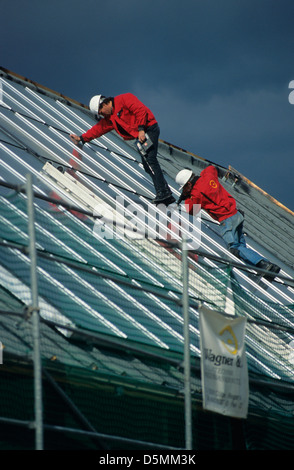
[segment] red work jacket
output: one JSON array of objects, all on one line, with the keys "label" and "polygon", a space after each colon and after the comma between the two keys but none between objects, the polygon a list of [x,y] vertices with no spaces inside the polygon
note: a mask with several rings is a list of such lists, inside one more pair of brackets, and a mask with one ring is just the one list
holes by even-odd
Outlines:
[{"label": "red work jacket", "polygon": [[105,134],[112,130],[114,130],[126,140],[131,140],[138,137],[138,131],[142,129],[145,130],[149,127],[157,123],[157,122],[153,114],[143,103],[139,101],[137,97],[130,93],[119,95],[114,98],[114,104],[112,116],[105,118],[103,118],[89,130],[81,136],[84,142],[88,142]]},{"label": "red work jacket", "polygon": [[236,202],[235,200],[219,182],[218,177],[217,170],[214,166],[210,165],[201,172],[200,177],[193,186],[190,197],[185,200],[185,206],[187,211],[192,214],[194,204],[200,204],[202,209],[203,209],[212,216],[211,217],[220,222],[237,213]]}]

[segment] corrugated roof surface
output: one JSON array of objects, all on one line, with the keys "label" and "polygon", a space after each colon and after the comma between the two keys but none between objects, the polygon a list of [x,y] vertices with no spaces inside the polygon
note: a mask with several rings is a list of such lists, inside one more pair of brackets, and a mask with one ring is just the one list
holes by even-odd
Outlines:
[{"label": "corrugated roof surface", "polygon": [[[44,254],[49,253],[88,267],[99,267],[97,274],[111,274],[111,279],[99,276],[93,281],[93,273],[86,270],[82,273],[72,265],[55,262],[50,264],[46,258],[39,258],[40,293],[43,315],[96,332],[175,352],[182,351],[183,344],[181,307],[173,300],[181,297],[181,263],[175,255],[164,249],[154,240],[97,240],[93,233],[93,220],[81,220],[71,213],[48,211],[48,204],[38,200],[36,204],[36,226],[38,247]],[[73,148],[68,136],[69,132],[82,133],[95,122],[85,107],[29,81],[1,69],[2,99],[0,114],[0,137],[1,179],[12,184],[24,184],[26,172],[34,174],[35,189],[45,195],[60,196],[69,203],[93,210],[93,204],[103,202],[113,209],[115,197],[122,196],[129,203],[138,202],[148,211],[154,193],[151,181],[144,171],[136,150],[112,133],[80,148]],[[281,266],[283,277],[293,279],[293,269],[293,213],[273,199],[235,170],[220,168],[224,186],[231,192],[246,215],[246,228],[248,244]],[[286,333],[282,336],[258,326],[248,328],[248,356],[251,369],[279,379],[293,380],[293,367],[289,360],[291,335]],[[256,313],[261,317],[293,327],[294,288],[274,281],[265,291],[241,270],[236,268],[234,273],[247,295],[255,295]],[[30,303],[28,288],[28,262],[24,253],[1,246],[2,286],[25,304]],[[26,227],[27,221],[25,201],[1,190],[1,239],[22,245],[27,243]],[[159,160],[175,195],[179,195],[174,179],[177,172],[184,167],[190,167],[197,175],[208,164],[206,160],[162,141],[159,147]],[[191,259],[191,296],[209,301],[220,293],[222,281],[218,285],[214,275],[209,272],[210,268],[218,269],[219,265],[206,258],[201,266]],[[201,250],[210,254],[235,259],[227,251],[217,231],[217,224],[203,214]],[[197,326],[197,312],[193,308],[191,336],[193,354],[199,357],[199,334]],[[62,173],[68,186],[75,185],[75,195],[55,179],[56,166],[72,171]],[[251,316],[252,305],[244,300],[243,312]],[[147,291],[135,295],[133,287],[147,286]],[[83,199],[83,187],[89,190]],[[270,367],[267,359],[272,353]],[[116,278],[130,283],[116,282]],[[48,162],[54,163],[48,169]],[[265,342],[265,330],[268,338]]]}]

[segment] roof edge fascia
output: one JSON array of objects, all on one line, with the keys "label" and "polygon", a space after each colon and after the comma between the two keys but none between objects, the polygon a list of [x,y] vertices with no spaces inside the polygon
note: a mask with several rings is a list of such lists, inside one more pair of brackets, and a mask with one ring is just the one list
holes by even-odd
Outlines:
[{"label": "roof edge fascia", "polygon": [[238,171],[234,169],[230,164],[229,166],[229,170],[233,172],[238,173],[245,182],[250,186],[267,198],[271,202],[273,203],[289,214],[293,216],[294,216],[294,212],[292,211],[272,196],[270,195],[258,186],[243,175]]}]

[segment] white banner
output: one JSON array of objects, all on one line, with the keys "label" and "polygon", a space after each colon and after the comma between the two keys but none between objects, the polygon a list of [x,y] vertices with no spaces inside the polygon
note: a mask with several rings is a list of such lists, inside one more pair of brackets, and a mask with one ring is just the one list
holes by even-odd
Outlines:
[{"label": "white banner", "polygon": [[203,407],[208,410],[232,417],[243,418],[247,417],[249,393],[248,370],[245,349],[245,342],[246,318],[240,317],[229,318],[221,313],[201,307],[199,311],[200,338],[201,348],[201,370],[203,403]]}]

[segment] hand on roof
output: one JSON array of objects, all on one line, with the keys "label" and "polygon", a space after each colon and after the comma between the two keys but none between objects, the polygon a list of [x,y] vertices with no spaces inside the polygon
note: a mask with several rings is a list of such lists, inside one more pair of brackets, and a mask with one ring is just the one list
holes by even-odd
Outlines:
[{"label": "hand on roof", "polygon": [[70,139],[71,139],[73,143],[77,145],[80,141],[81,140],[80,137],[74,134],[70,134]]}]

